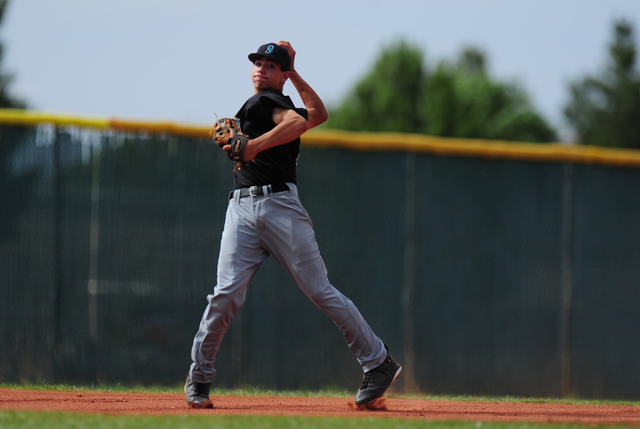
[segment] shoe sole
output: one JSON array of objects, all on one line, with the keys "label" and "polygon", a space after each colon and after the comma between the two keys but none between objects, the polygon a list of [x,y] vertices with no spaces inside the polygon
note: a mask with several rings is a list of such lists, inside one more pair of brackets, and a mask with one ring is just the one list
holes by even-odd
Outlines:
[{"label": "shoe sole", "polygon": [[187,403],[190,408],[197,409],[206,409],[213,408],[213,404],[209,401],[209,402],[202,403],[192,402],[187,402]]},{"label": "shoe sole", "polygon": [[399,366],[399,367],[394,376],[391,382],[387,388],[378,396],[366,402],[355,402],[356,405],[365,405],[370,403],[384,396],[384,395],[393,383],[395,381],[399,378],[399,376],[402,371],[402,366]]},{"label": "shoe sole", "polygon": [[402,366],[399,366],[399,367],[390,385],[396,380],[400,377],[399,376],[402,371]]}]

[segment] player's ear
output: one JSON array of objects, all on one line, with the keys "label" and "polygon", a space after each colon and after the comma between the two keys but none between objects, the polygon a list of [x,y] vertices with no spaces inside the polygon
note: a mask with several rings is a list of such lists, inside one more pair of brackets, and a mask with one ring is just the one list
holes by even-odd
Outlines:
[{"label": "player's ear", "polygon": [[289,79],[290,73],[289,71],[286,71],[283,76],[283,77],[281,81],[281,82],[283,86],[285,82]]}]

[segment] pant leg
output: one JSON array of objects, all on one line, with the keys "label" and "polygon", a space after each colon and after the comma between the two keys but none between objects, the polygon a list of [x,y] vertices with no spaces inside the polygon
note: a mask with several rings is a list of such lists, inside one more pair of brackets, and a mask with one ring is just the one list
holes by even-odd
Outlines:
[{"label": "pant leg", "polygon": [[352,301],[330,284],[327,275],[327,271],[318,247],[310,218],[298,199],[296,189],[292,187],[292,193],[280,193],[263,201],[256,218],[259,226],[264,228],[262,235],[263,244],[274,258],[289,274],[309,298],[340,328],[349,347],[365,371],[375,368],[383,362],[387,353],[383,343],[374,333]]},{"label": "pant leg", "polygon": [[201,320],[198,331],[194,339],[191,354],[193,362],[188,372],[193,381],[203,383],[212,382],[215,376],[214,362],[221,343],[229,327],[230,321],[244,303],[248,286],[255,275],[261,263],[268,257],[268,253],[261,247],[255,228],[250,199],[237,199],[230,201],[226,214],[225,225],[222,236],[217,271],[217,284],[213,293],[207,296],[208,303]]}]

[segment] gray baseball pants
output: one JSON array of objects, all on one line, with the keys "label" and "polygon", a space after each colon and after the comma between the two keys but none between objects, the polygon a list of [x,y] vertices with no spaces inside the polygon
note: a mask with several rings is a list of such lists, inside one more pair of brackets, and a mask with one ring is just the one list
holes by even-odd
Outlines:
[{"label": "gray baseball pants", "polygon": [[189,374],[193,381],[201,383],[211,383],[215,376],[214,364],[218,350],[232,318],[244,303],[247,289],[262,262],[271,255],[282,266],[304,292],[341,330],[348,345],[366,373],[383,362],[387,353],[383,343],[374,333],[353,303],[329,283],[326,268],[320,254],[310,218],[299,200],[296,185],[288,183],[290,191],[273,193],[270,186],[263,186],[263,195],[240,198],[238,190],[234,191],[228,206],[221,242],[217,273],[217,284],[213,293],[207,296],[208,303],[192,346],[192,363]]}]

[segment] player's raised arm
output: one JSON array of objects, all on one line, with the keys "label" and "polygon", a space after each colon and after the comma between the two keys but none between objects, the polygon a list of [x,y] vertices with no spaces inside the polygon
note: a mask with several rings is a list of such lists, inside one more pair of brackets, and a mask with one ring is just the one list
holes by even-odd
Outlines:
[{"label": "player's raised arm", "polygon": [[[306,130],[310,128],[308,121],[294,110],[274,108],[273,120],[277,125],[270,131],[254,139],[250,140],[246,146],[242,157],[244,161],[248,161],[252,159],[259,153],[272,147],[287,143],[300,137]],[[231,146],[227,146],[224,150],[231,150]]]},{"label": "player's raised arm", "polygon": [[281,41],[277,44],[287,49],[291,58],[291,65],[289,74],[289,78],[296,89],[308,112],[308,127],[311,128],[315,127],[325,122],[328,118],[328,113],[322,101],[315,91],[311,87],[298,73],[295,68],[295,57],[296,53],[289,42],[285,41]]}]

